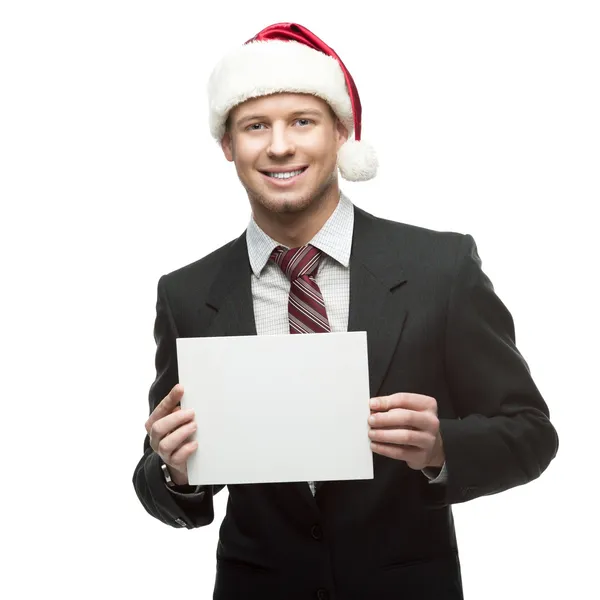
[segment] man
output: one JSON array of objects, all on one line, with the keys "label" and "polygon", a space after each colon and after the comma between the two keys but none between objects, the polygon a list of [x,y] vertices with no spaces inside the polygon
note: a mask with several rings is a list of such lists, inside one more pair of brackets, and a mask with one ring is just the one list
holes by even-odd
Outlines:
[{"label": "man", "polygon": [[202,259],[159,279],[155,328],[157,373],[149,395],[151,413],[146,425],[145,453],[134,471],[134,487],[149,514],[174,527],[199,528],[213,521],[213,498],[224,486],[188,486],[186,461],[203,443],[194,439],[195,415],[178,407],[184,389],[177,382],[176,337],[321,333],[332,331],[367,331],[371,404],[370,431],[374,460],[374,480],[230,485],[227,512],[220,529],[214,598],[341,599],[462,599],[460,569],[451,505],[525,484],[541,475],[557,452],[558,439],[545,404],[514,341],[513,320],[483,272],[473,237],[449,232],[437,232],[377,218],[353,205],[340,191],[337,170],[349,181],[372,179],[378,169],[375,154],[361,139],[361,106],[355,83],[336,53],[302,25],[276,23],[223,59],[214,71],[209,84],[211,131],[234,166],[251,203],[252,218],[244,234]]}]

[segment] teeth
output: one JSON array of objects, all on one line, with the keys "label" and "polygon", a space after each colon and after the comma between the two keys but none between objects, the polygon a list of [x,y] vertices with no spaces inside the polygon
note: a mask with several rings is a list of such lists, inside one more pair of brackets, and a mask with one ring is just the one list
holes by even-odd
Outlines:
[{"label": "teeth", "polygon": [[290,172],[282,173],[267,173],[268,176],[275,178],[286,179],[300,174],[303,172],[303,168],[299,170]]}]

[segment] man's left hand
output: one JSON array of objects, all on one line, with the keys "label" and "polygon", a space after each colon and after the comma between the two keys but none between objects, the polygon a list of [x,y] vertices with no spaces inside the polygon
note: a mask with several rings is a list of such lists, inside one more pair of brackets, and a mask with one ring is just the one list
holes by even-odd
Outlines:
[{"label": "man's left hand", "polygon": [[442,467],[445,461],[443,445],[439,429],[439,420],[437,414],[437,403],[434,398],[420,394],[408,393],[398,393],[371,399],[370,405],[372,413],[369,419],[371,445],[373,452],[398,460],[404,460],[411,469],[419,470],[429,467]]}]

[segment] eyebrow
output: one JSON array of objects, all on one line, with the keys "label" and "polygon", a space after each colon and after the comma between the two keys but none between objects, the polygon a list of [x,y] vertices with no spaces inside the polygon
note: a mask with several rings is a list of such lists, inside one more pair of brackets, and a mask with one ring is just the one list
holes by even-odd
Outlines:
[{"label": "eyebrow", "polygon": [[[302,109],[290,113],[289,117],[297,117],[301,115],[309,115],[321,117],[323,114],[321,110],[315,109]],[[240,119],[236,121],[236,126],[240,126],[245,123],[249,121],[256,120],[267,120],[269,117],[266,115],[257,114],[253,114]]]}]

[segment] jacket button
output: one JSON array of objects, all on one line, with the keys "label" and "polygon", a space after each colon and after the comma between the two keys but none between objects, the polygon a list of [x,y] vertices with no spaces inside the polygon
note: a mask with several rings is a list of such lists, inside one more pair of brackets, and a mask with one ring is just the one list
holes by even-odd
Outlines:
[{"label": "jacket button", "polygon": [[311,534],[314,539],[319,541],[322,537],[322,532],[321,528],[317,525],[314,525],[311,530]]},{"label": "jacket button", "polygon": [[329,594],[327,590],[322,588],[317,591],[317,596],[318,600],[329,600]]}]

